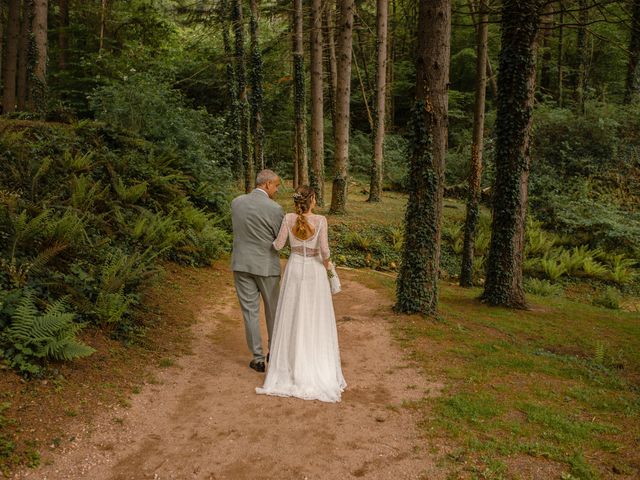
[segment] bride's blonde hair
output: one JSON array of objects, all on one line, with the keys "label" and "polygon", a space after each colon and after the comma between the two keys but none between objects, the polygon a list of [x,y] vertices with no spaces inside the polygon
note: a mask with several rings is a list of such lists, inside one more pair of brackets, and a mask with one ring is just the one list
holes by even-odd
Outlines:
[{"label": "bride's blonde hair", "polygon": [[315,192],[309,185],[303,185],[298,187],[293,195],[295,212],[298,216],[295,226],[293,228],[293,232],[295,236],[303,240],[310,238],[315,232],[314,228],[308,221],[304,214],[310,210],[312,202],[315,197]]}]

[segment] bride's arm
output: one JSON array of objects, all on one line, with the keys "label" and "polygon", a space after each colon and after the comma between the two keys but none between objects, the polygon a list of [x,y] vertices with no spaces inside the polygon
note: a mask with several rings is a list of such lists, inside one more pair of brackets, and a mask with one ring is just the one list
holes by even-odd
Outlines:
[{"label": "bride's arm", "polygon": [[278,235],[273,243],[274,248],[279,251],[285,246],[288,238],[288,229],[287,225],[286,214],[282,221]]},{"label": "bride's arm", "polygon": [[328,226],[327,222],[326,217],[322,217],[321,223],[320,242],[320,251],[323,261],[325,268],[329,269],[330,263],[330,251],[328,241]]}]

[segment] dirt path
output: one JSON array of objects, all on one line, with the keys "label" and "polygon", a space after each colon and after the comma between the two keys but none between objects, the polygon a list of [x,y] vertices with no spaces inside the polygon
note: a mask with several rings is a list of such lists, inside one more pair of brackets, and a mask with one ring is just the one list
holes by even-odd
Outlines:
[{"label": "dirt path", "polygon": [[79,427],[73,443],[41,468],[20,473],[16,478],[45,480],[64,479],[232,479],[421,479],[438,480],[447,476],[435,464],[425,440],[420,438],[411,410],[400,408],[403,401],[420,398],[426,390],[436,395],[441,386],[437,384],[427,384],[408,362],[390,336],[390,323],[385,318],[391,305],[381,295],[357,282],[349,272],[343,272],[343,293],[334,297],[344,374],[349,385],[340,404],[255,395],[254,388],[262,383],[263,376],[248,368],[249,355],[245,343],[240,311],[230,280],[201,311],[194,329],[192,354],[181,358],[174,367],[159,371],[153,384],[148,384],[132,398],[130,407],[119,407],[106,412],[90,425]]}]

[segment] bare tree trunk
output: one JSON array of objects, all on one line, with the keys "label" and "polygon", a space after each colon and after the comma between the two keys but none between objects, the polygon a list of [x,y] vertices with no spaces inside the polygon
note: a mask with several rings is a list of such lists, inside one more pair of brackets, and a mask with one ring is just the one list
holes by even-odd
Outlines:
[{"label": "bare tree trunk", "polygon": [[502,31],[499,74],[496,128],[496,176],[493,195],[493,215],[491,244],[487,264],[487,272],[483,299],[490,304],[524,309],[526,303],[523,286],[523,266],[530,158],[531,131],[536,75],[536,45],[541,9],[546,0],[534,0],[527,2],[519,0],[503,0]]},{"label": "bare tree trunk", "polygon": [[29,60],[31,28],[31,24],[33,8],[33,0],[22,0],[22,11],[20,31],[19,49],[18,54],[18,66],[16,91],[17,97],[17,107],[18,111],[22,111],[26,110],[26,106],[29,78]]},{"label": "bare tree trunk", "polygon": [[558,42],[557,79],[557,98],[558,106],[562,108],[564,103],[564,55],[565,51],[564,36],[564,5],[562,1],[560,1],[559,25],[558,32]]},{"label": "bare tree trunk", "polygon": [[33,70],[33,77],[30,85],[29,94],[29,102],[32,110],[41,112],[46,109],[47,84],[48,33],[48,0],[34,0],[34,12],[32,28],[35,50],[35,60]]},{"label": "bare tree trunk", "polygon": [[311,54],[310,62],[311,76],[311,144],[312,168],[311,185],[316,192],[317,201],[320,206],[324,206],[324,140],[323,75],[323,49],[322,26],[322,0],[311,0],[310,34]]},{"label": "bare tree trunk", "polygon": [[350,104],[351,82],[352,50],[353,27],[354,17],[354,0],[339,0],[338,30],[339,34],[337,49],[337,79],[336,102],[336,120],[334,126],[335,135],[334,166],[334,176],[332,192],[331,213],[336,214],[342,214],[346,212],[347,194],[348,168],[350,121]]},{"label": "bare tree trunk", "polygon": [[588,60],[587,37],[587,26],[589,18],[589,11],[587,5],[587,0],[579,0],[579,26],[577,30],[577,49],[579,62],[578,67],[576,89],[576,108],[579,113],[584,113],[585,107],[585,99],[587,84],[587,64]]},{"label": "bare tree trunk", "polygon": [[393,88],[395,80],[395,67],[397,18],[397,9],[396,0],[391,0],[391,12],[390,28],[388,28],[388,39],[387,86],[386,90],[387,94],[387,117],[386,122],[393,128],[394,121],[395,103]]},{"label": "bare tree trunk", "polygon": [[382,195],[383,166],[385,126],[386,89],[387,55],[388,0],[377,0],[377,62],[375,127],[374,136],[374,155],[372,165],[370,184],[370,192],[368,201],[373,202],[380,202]]},{"label": "bare tree trunk", "polygon": [[16,95],[17,63],[20,34],[20,0],[9,0],[8,4],[6,49],[4,53],[3,68],[3,113],[9,113],[14,112],[16,108]]},{"label": "bare tree trunk", "polygon": [[487,80],[488,34],[488,24],[489,18],[486,0],[479,0],[479,21],[477,31],[476,87],[475,98],[473,133],[469,179],[469,187],[466,216],[464,231],[464,241],[461,272],[460,277],[460,285],[464,287],[471,287],[473,283],[473,272],[475,249],[475,241],[479,216],[479,204],[480,200],[485,115],[485,105]]},{"label": "bare tree trunk", "polygon": [[333,3],[331,0],[324,0],[326,3],[324,13],[325,36],[327,47],[327,65],[329,84],[327,91],[328,103],[331,115],[333,128],[335,138],[336,110],[335,104],[336,100],[337,80],[337,63],[335,47],[334,32],[334,26]]},{"label": "bare tree trunk", "polygon": [[546,7],[542,19],[542,60],[540,80],[540,92],[547,95],[551,93],[552,89],[551,62],[552,62],[551,43],[551,39],[553,32],[554,20],[554,16],[553,12],[555,7],[554,3],[549,3]]},{"label": "bare tree trunk", "polygon": [[245,192],[249,192],[253,189],[255,178],[254,167],[250,151],[249,132],[250,132],[249,119],[249,110],[246,81],[246,73],[244,43],[244,22],[242,8],[242,0],[233,0],[232,9],[232,19],[235,38],[235,74],[237,85],[239,119],[240,123],[240,137],[239,139],[241,147],[245,184]]},{"label": "bare tree trunk", "polygon": [[263,94],[263,62],[259,44],[259,0],[250,0],[251,16],[250,26],[251,44],[251,129],[253,140],[253,158],[252,162],[257,170],[261,170],[265,168],[263,145],[264,143],[264,128],[262,122]]},{"label": "bare tree trunk", "polygon": [[58,67],[62,70],[66,69],[67,63],[67,58],[69,43],[68,31],[69,27],[69,0],[59,0],[59,16],[58,45],[59,52],[58,61]]},{"label": "bare tree trunk", "polygon": [[[486,76],[492,92],[493,98],[497,98],[497,86],[496,79],[490,57],[487,54],[486,61]],[[478,29],[479,27],[475,12],[480,10],[476,6],[474,0],[469,0],[467,2],[472,22],[476,31],[476,35],[478,35]]]},{"label": "bare tree trunk", "polygon": [[627,103],[637,99],[640,94],[640,0],[633,0],[633,6],[631,24],[631,30],[629,46],[629,56],[625,90],[625,102]]},{"label": "bare tree trunk", "polygon": [[[5,13],[6,9],[5,6],[5,2],[0,1],[0,72],[2,72],[3,59],[4,55],[4,49],[5,43],[4,44],[5,21]],[[2,84],[2,79],[0,73],[0,87]]]},{"label": "bare tree trunk", "polygon": [[437,311],[440,252],[445,159],[447,144],[448,95],[451,27],[451,0],[419,0],[418,43],[416,62],[416,97],[412,115],[412,148],[409,181],[409,197],[405,219],[405,239],[400,270],[397,281],[397,296],[396,311],[408,313],[421,313],[432,317]]},{"label": "bare tree trunk", "polygon": [[293,0],[294,13],[293,18],[293,32],[294,38],[293,45],[294,49],[293,54],[293,73],[294,95],[295,132],[294,151],[294,162],[297,166],[297,185],[308,185],[309,181],[308,170],[307,144],[305,95],[304,86],[304,53],[303,30],[303,21],[302,0]]},{"label": "bare tree trunk", "polygon": [[99,45],[99,53],[103,52],[104,45],[104,41],[106,28],[107,6],[107,0],[101,0],[101,13],[100,22]]}]

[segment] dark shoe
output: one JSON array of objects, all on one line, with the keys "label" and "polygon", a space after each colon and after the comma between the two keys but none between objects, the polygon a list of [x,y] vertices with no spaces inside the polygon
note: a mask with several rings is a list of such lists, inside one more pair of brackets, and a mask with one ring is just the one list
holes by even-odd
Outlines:
[{"label": "dark shoe", "polygon": [[258,372],[262,373],[265,372],[265,362],[261,361],[252,360],[248,366]]}]

